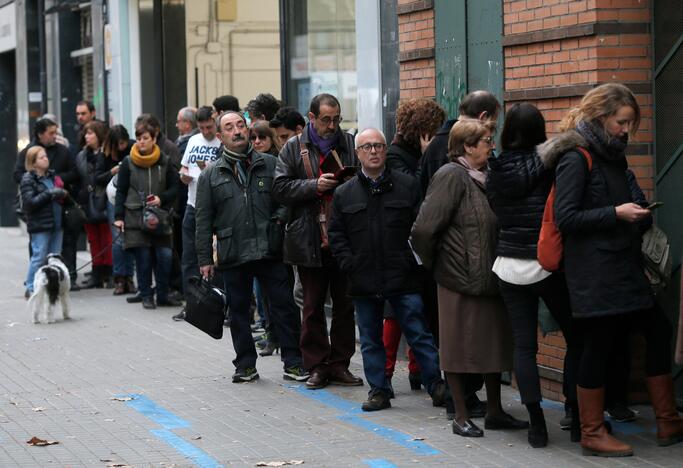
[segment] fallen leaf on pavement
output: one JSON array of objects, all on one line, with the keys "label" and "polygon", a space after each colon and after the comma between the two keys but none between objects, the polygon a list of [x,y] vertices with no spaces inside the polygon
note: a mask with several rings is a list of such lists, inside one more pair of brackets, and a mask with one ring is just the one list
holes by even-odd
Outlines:
[{"label": "fallen leaf on pavement", "polygon": [[45,408],[43,407],[36,407],[32,408],[32,411],[37,412],[41,412],[45,410]]},{"label": "fallen leaf on pavement", "polygon": [[120,463],[113,463],[111,464],[106,464],[107,468],[132,468],[131,466],[126,464]]},{"label": "fallen leaf on pavement", "polygon": [[45,446],[59,444],[59,442],[57,441],[49,441],[41,439],[35,436],[30,439],[30,440],[26,443],[32,446]]},{"label": "fallen leaf on pavement", "polygon": [[420,441],[425,440],[424,437],[415,437],[409,440],[413,441]]},{"label": "fallen leaf on pavement", "polygon": [[259,462],[254,466],[276,467],[291,465],[299,465],[304,464],[304,460],[291,460],[287,461],[281,461],[263,462]]},{"label": "fallen leaf on pavement", "polygon": [[191,439],[195,440],[199,440],[202,439],[202,436],[196,436]]},{"label": "fallen leaf on pavement", "polygon": [[110,400],[117,401],[130,401],[134,399],[135,398],[129,397],[111,397]]}]

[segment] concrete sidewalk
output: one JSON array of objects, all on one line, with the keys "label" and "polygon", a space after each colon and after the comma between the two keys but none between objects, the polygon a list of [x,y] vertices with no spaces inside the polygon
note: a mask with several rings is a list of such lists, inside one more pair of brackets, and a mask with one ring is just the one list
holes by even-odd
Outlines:
[{"label": "concrete sidewalk", "polygon": [[[23,296],[23,281],[27,268],[27,238],[17,229],[0,229],[0,467],[202,466],[255,466],[259,462],[303,460],[305,466],[391,467],[396,466],[682,466],[683,444],[661,449],[654,442],[654,421],[650,407],[638,407],[641,416],[633,424],[615,424],[615,432],[635,448],[635,457],[608,460],[580,456],[580,446],[571,443],[557,424],[563,413],[560,403],[545,402],[551,442],[546,449],[530,449],[524,432],[487,431],[484,439],[465,439],[453,436],[443,408],[433,408],[427,394],[410,391],[405,364],[399,366],[393,383],[397,394],[391,409],[370,414],[359,411],[369,387],[345,388],[333,386],[312,392],[282,380],[282,365],[278,356],[258,358],[259,382],[239,385],[231,383],[233,353],[228,332],[222,341],[215,341],[184,322],[173,322],[170,318],[178,309],[145,310],[111,294],[111,290],[91,290],[72,293],[73,320],[49,325],[31,325]],[[503,388],[504,407],[515,416],[526,418],[515,389]],[[60,443],[45,447],[30,446],[26,442],[34,436]],[[351,371],[362,375],[360,353],[355,354]],[[88,261],[84,254],[78,264]]]}]

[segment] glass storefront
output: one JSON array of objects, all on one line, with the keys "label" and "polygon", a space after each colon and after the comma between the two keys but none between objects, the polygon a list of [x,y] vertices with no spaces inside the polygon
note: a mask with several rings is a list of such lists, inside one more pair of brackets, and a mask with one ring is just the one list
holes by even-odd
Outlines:
[{"label": "glass storefront", "polygon": [[356,37],[355,24],[355,0],[284,0],[283,17],[285,26],[286,47],[283,59],[285,67],[285,87],[283,94],[284,101],[289,105],[296,107],[303,115],[307,115],[310,99],[317,94],[325,92],[334,95],[340,100],[344,130],[357,127]]}]

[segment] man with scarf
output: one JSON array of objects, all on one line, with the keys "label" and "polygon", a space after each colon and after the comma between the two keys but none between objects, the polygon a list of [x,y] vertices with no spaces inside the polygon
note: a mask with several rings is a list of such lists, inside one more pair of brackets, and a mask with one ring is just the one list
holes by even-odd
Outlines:
[{"label": "man with scarf", "polygon": [[[341,114],[339,101],[331,94],[319,94],[312,99],[308,113],[309,121],[300,137],[289,139],[279,155],[273,188],[273,195],[289,208],[290,217],[285,231],[284,248],[284,262],[296,265],[303,291],[303,321],[301,337],[301,349],[305,368],[312,373],[305,386],[311,389],[323,388],[329,383],[347,386],[359,386],[364,382],[349,371],[350,358],[355,353],[355,329],[353,304],[347,296],[347,279],[330,253],[327,238],[328,211],[335,188],[341,183],[334,173],[345,167],[356,167],[359,163],[354,151],[353,137],[340,129]],[[328,336],[325,307],[328,289],[332,300],[332,322]]]},{"label": "man with scarf", "polygon": [[[197,256],[201,274],[206,279],[212,277],[217,270],[222,276],[224,288],[230,294],[231,325],[230,330],[236,357],[233,361],[236,370],[232,377],[234,383],[250,382],[259,378],[256,368],[256,351],[251,332],[249,314],[253,279],[257,279],[263,287],[270,305],[270,315],[281,345],[285,380],[305,381],[309,374],[302,368],[301,353],[299,349],[300,318],[292,296],[292,286],[287,268],[282,262],[282,240],[286,211],[271,196],[276,160],[274,156],[256,152],[249,143],[249,130],[242,114],[229,110],[219,117],[219,137],[223,144],[222,154],[216,162],[201,173],[198,180],[195,203]],[[213,235],[217,238],[217,264],[213,262]]]}]

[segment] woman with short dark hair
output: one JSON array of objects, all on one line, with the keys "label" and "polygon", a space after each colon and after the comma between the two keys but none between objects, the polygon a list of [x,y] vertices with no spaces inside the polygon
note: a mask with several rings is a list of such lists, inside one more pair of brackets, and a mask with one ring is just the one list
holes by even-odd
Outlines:
[{"label": "woman with short dark hair", "polygon": [[[555,160],[540,158],[536,147],[546,141],[545,121],[539,110],[531,103],[516,103],[507,111],[501,137],[502,152],[498,157],[490,160],[486,188],[490,204],[498,219],[499,232],[493,271],[498,277],[499,288],[507,309],[514,336],[514,370],[522,402],[528,409],[530,420],[528,442],[533,448],[547,446],[548,435],[543,412],[540,405],[542,398],[536,357],[538,346],[537,337],[539,297],[543,300],[561,329],[567,344],[563,384],[563,392],[575,415],[578,408],[576,402],[576,375],[580,350],[576,342],[576,334],[573,329],[569,297],[564,274],[544,271],[537,259],[537,245],[546,201],[553,181]],[[573,419],[575,438],[578,430],[578,417]]]},{"label": "woman with short dark hair", "polygon": [[[159,208],[168,211],[176,198],[180,176],[174,169],[168,156],[164,154],[156,143],[158,134],[157,127],[146,120],[139,118],[135,128],[136,142],[131,149],[130,155],[123,159],[118,174],[114,224],[124,235],[124,248],[135,253],[138,287],[142,304],[145,309],[153,309],[157,306],[181,306],[180,302],[174,300],[168,296],[171,270],[172,252],[172,235],[164,233],[153,234],[143,229],[145,207]],[[155,291],[152,287],[152,270],[154,269]],[[157,302],[153,298],[156,289]]]}]

